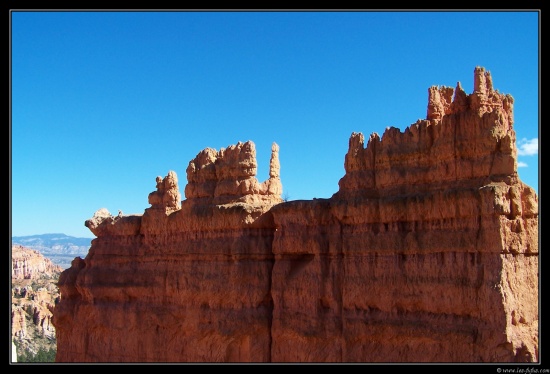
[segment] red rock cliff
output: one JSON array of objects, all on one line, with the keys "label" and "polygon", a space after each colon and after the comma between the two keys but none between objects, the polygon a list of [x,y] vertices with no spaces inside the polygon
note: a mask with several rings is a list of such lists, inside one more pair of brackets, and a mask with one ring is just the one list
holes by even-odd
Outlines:
[{"label": "red rock cliff", "polygon": [[533,189],[518,180],[512,97],[493,90],[491,75],[482,68],[474,69],[474,92],[468,96],[461,88],[433,87],[429,89],[427,119],[418,121],[402,133],[396,128],[387,129],[383,136],[371,135],[365,147],[363,134],[352,133],[339,190],[332,198],[282,203],[277,144],[273,145],[269,180],[257,182],[254,143],[240,143],[218,151],[207,148],[188,164],[185,200],[181,201],[176,173],[170,171],[165,178],[157,177],[157,190],[149,195],[150,207],[141,215],[112,217],[106,210],[99,210],[86,224],[96,236],[85,259],[76,258],[58,280],[62,297],[54,311],[58,362],[493,362],[538,361],[538,199]]}]

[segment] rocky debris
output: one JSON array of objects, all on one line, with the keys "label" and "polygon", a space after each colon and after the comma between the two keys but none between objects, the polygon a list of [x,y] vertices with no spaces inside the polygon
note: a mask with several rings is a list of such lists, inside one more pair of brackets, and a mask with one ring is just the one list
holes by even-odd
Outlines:
[{"label": "rocky debris", "polygon": [[58,347],[57,362],[530,362],[539,361],[538,268],[538,198],[533,189],[518,179],[511,96],[495,92],[490,74],[482,68],[474,68],[474,92],[467,96],[458,82],[456,90],[433,86],[428,92],[428,116],[405,129],[387,128],[382,137],[372,133],[366,142],[362,133],[352,133],[338,190],[331,198],[281,203],[278,146],[273,145],[269,180],[260,184],[256,179],[255,145],[249,141],[217,151],[207,147],[187,167],[186,198],[176,210],[173,195],[165,200],[167,186],[157,178],[157,193],[151,194],[143,216],[113,217],[106,211],[98,212],[85,224],[98,236],[85,259],[78,258],[60,277],[61,300],[54,310]]}]

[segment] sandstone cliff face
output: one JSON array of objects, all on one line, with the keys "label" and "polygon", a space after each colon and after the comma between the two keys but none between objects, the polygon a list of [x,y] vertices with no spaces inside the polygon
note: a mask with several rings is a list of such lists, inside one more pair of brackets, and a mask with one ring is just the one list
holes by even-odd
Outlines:
[{"label": "sandstone cliff face", "polygon": [[416,122],[402,133],[397,129],[387,129],[381,138],[371,134],[366,146],[362,133],[351,135],[339,190],[332,198],[282,203],[277,144],[273,145],[269,180],[257,182],[254,143],[241,143],[218,151],[206,148],[187,167],[186,199],[180,202],[177,176],[172,171],[164,178],[157,177],[157,190],[149,195],[150,206],[142,215],[114,217],[102,209],[85,223],[97,237],[85,259],[76,258],[59,279],[62,298],[54,311],[58,345],[57,362],[501,362],[538,361],[538,199],[533,189],[518,180],[512,97],[493,91],[491,75],[482,68],[474,69],[474,92],[468,96],[461,88],[433,87],[428,90],[427,119]]},{"label": "sandstone cliff face", "polygon": [[11,258],[12,260],[12,279],[27,279],[38,278],[42,275],[51,276],[54,274],[59,273],[63,270],[60,266],[56,265],[51,261],[43,256],[38,251],[27,248],[20,245],[13,245]]}]

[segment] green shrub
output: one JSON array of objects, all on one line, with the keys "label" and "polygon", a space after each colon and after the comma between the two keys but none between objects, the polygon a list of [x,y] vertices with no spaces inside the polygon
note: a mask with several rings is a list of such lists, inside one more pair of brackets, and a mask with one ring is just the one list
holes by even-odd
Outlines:
[{"label": "green shrub", "polygon": [[56,353],[56,349],[52,348],[48,350],[40,348],[38,352],[34,356],[31,352],[25,351],[20,354],[18,354],[17,359],[18,362],[55,362]]}]

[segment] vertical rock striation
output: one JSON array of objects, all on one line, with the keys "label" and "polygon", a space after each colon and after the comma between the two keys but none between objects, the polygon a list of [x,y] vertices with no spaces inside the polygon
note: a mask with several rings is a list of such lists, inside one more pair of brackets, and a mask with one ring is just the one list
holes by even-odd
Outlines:
[{"label": "vertical rock striation", "polygon": [[66,362],[270,362],[270,331],[272,304],[270,289],[273,260],[271,245],[273,238],[273,221],[266,212],[274,205],[281,202],[282,189],[279,177],[278,146],[273,144],[269,179],[261,184],[256,178],[256,154],[254,142],[248,141],[218,151],[208,148],[200,152],[187,168],[188,184],[185,189],[186,200],[180,202],[177,175],[171,170],[165,178],[157,177],[156,191],[149,194],[150,207],[141,215],[114,217],[105,209],[101,209],[85,224],[97,237],[85,259],[76,258],[71,268],[64,272],[59,281],[63,297],[56,310],[55,323],[59,327],[57,361]]},{"label": "vertical rock striation", "polygon": [[293,202],[272,208],[275,221],[273,287],[274,311],[272,360],[284,361],[461,362],[537,361],[538,356],[538,203],[535,191],[518,180],[511,96],[494,92],[490,74],[480,67],[474,70],[475,92],[467,96],[458,82],[453,101],[453,88],[432,86],[429,91],[427,119],[418,121],[402,132],[395,128],[387,128],[382,137],[372,133],[366,145],[362,133],[352,134],[345,160],[346,175],[339,182],[340,189],[330,200],[309,202]]},{"label": "vertical rock striation", "polygon": [[57,362],[538,362],[538,198],[533,189],[518,180],[515,133],[513,129],[513,97],[495,92],[490,73],[477,66],[474,71],[474,92],[468,96],[460,87],[431,87],[428,91],[427,117],[404,129],[388,128],[381,137],[374,132],[366,142],[362,133],[352,133],[338,190],[330,199],[283,202],[277,144],[273,144],[268,181],[257,182],[254,142],[240,143],[218,151],[207,147],[188,163],[184,201],[180,201],[177,177],[172,170],[165,178],[157,177],[157,190],[149,195],[150,207],[141,215],[113,217],[107,210],[100,210],[85,224],[97,237],[85,259],[76,258],[60,278],[61,300],[53,311],[58,343]]},{"label": "vertical rock striation", "polygon": [[[55,284],[63,269],[37,251],[20,245],[12,245],[11,252],[12,261],[11,266],[12,273],[11,278],[11,333],[12,341],[17,341],[20,353],[29,352],[36,355],[40,347],[47,350],[55,336],[55,330],[52,320],[55,304],[59,297],[59,293]],[[55,349],[55,339],[52,345]]]},{"label": "vertical rock striation", "polygon": [[49,276],[59,273],[63,270],[60,266],[55,264],[50,260],[44,257],[39,251],[18,245],[12,245],[11,258],[11,278],[19,280],[26,279],[39,279],[42,275]]}]

